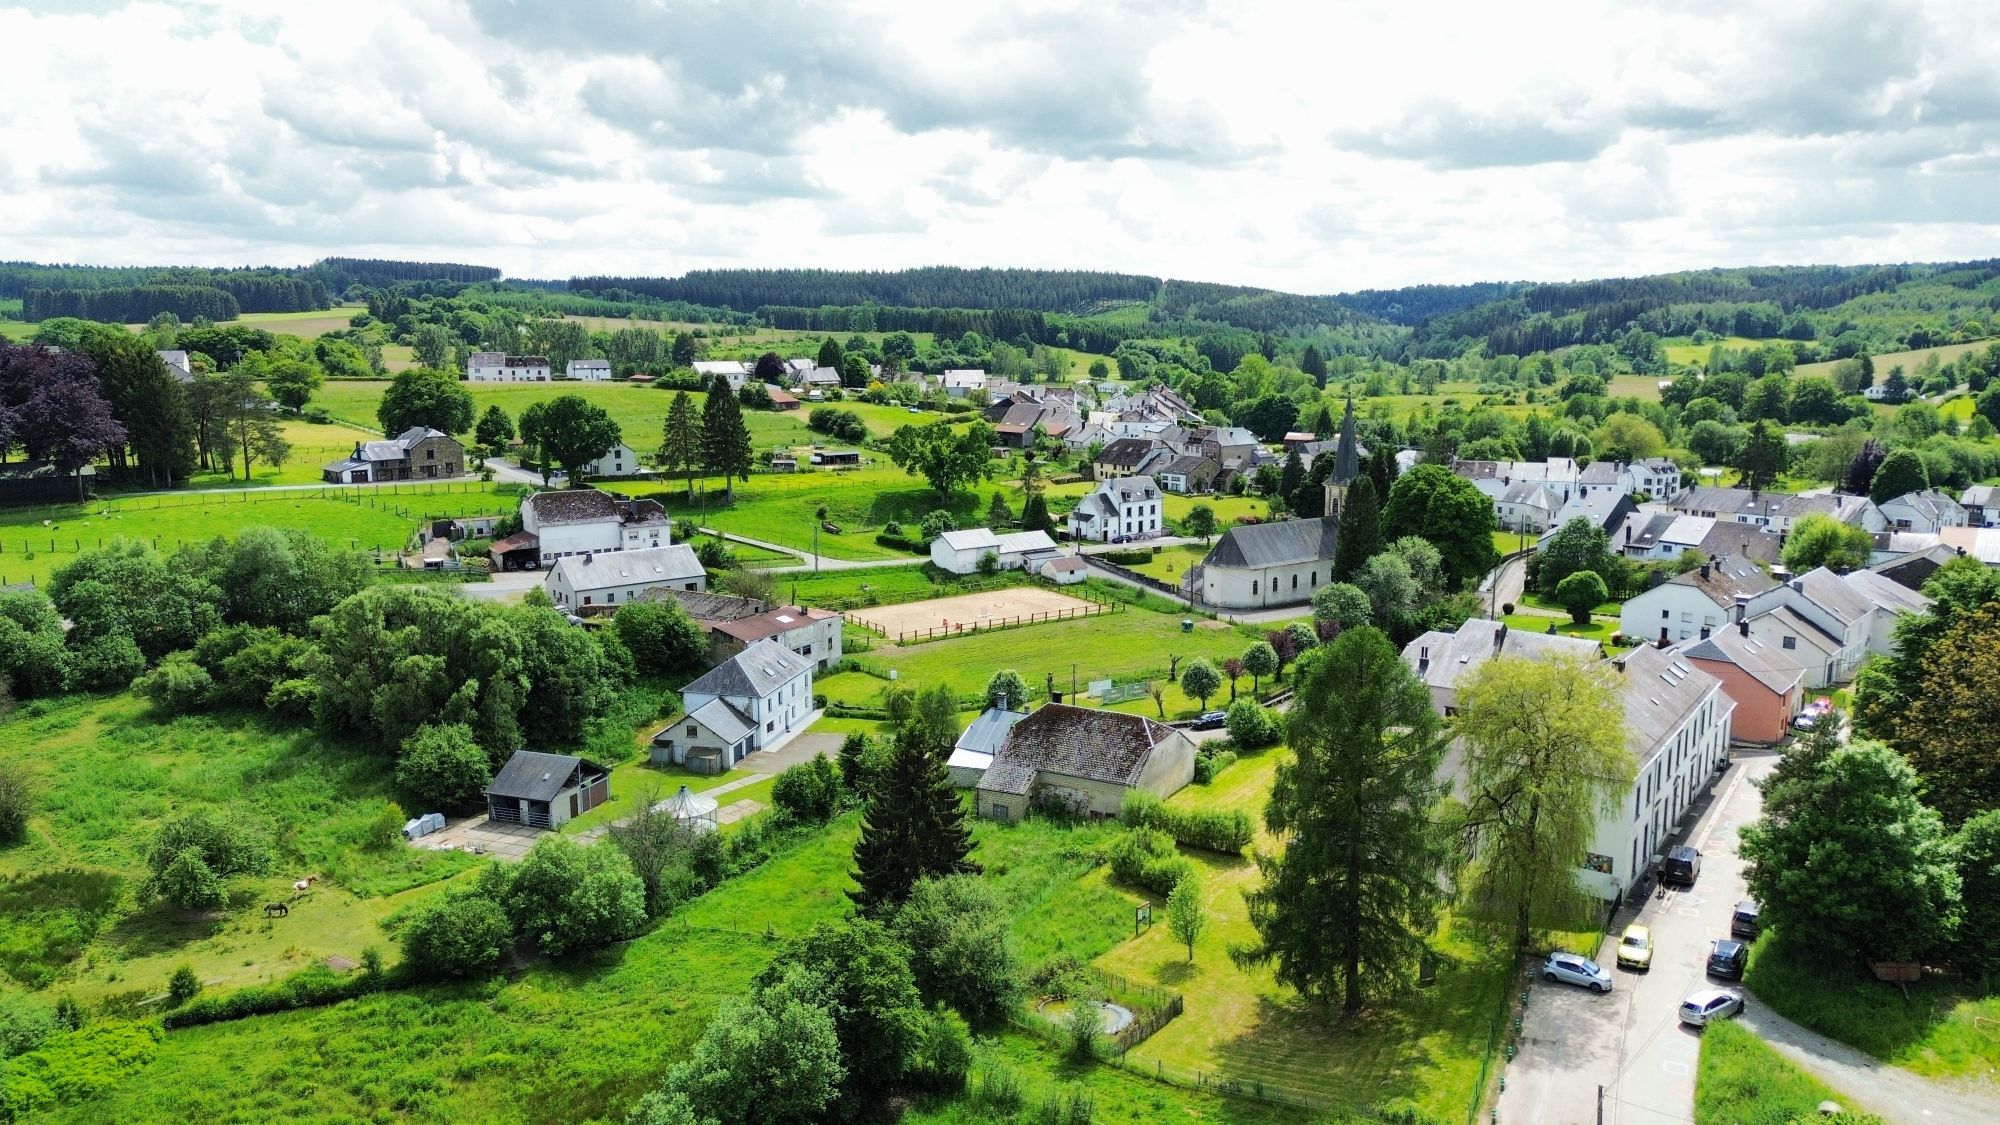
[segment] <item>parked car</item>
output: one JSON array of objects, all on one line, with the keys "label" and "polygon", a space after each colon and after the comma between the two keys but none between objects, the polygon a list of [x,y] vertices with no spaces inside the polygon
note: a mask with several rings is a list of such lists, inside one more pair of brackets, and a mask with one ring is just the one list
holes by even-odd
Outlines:
[{"label": "parked car", "polygon": [[1703,989],[1690,994],[1683,1002],[1679,1010],[1680,1022],[1692,1026],[1701,1027],[1712,1021],[1739,1015],[1746,1009],[1746,1002],[1741,994],[1719,989]]},{"label": "parked car", "polygon": [[1224,711],[1207,711],[1198,716],[1191,725],[1192,730],[1211,730],[1224,728],[1228,714]]},{"label": "parked car", "polygon": [[1661,866],[1659,877],[1661,884],[1692,888],[1698,879],[1701,863],[1701,854],[1691,846],[1679,845],[1670,849]]},{"label": "parked car", "polygon": [[1712,941],[1707,963],[1707,972],[1710,976],[1732,980],[1740,980],[1747,964],[1747,947],[1743,942],[1727,939]]},{"label": "parked car", "polygon": [[1625,929],[1617,951],[1617,963],[1620,967],[1638,970],[1649,970],[1653,951],[1653,943],[1649,928],[1639,924],[1632,924]]},{"label": "parked car", "polygon": [[1570,983],[1585,987],[1596,993],[1608,993],[1612,988],[1612,976],[1593,961],[1580,955],[1564,952],[1557,952],[1550,955],[1543,968],[1543,976],[1547,981]]},{"label": "parked car", "polygon": [[1731,935],[1738,938],[1753,939],[1761,932],[1759,905],[1753,900],[1746,899],[1738,902],[1733,911],[1731,923]]},{"label": "parked car", "polygon": [[1822,697],[1809,703],[1793,721],[1795,729],[1808,731],[1812,729],[1821,721],[1834,713],[1833,705],[1828,698]]}]

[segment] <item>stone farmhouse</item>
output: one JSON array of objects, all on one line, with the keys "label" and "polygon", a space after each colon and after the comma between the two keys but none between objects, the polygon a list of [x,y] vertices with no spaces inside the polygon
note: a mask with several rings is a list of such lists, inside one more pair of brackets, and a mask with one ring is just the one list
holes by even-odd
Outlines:
[{"label": "stone farmhouse", "polygon": [[414,427],[393,438],[357,443],[351,456],[322,466],[323,481],[336,484],[375,483],[398,481],[449,479],[462,475],[466,469],[463,447],[451,436],[435,429]]},{"label": "stone farmhouse", "polygon": [[467,359],[467,382],[546,382],[551,380],[551,365],[547,357],[512,355],[500,352],[474,352]]},{"label": "stone farmhouse", "polygon": [[1009,822],[1021,820],[1031,808],[1053,808],[1098,819],[1117,816],[1128,792],[1142,789],[1164,798],[1186,786],[1193,778],[1195,745],[1187,733],[1136,714],[1051,703],[1013,723],[976,784],[977,810],[983,816]]},{"label": "stone farmhouse", "polygon": [[625,500],[593,488],[537,492],[521,501],[522,531],[492,543],[490,552],[495,570],[549,565],[566,556],[669,546],[671,542],[671,525],[664,507],[654,500]]}]

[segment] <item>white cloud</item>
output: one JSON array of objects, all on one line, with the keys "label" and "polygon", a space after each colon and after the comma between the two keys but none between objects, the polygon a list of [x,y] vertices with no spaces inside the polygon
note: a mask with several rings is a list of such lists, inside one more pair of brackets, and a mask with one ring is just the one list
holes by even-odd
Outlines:
[{"label": "white cloud", "polygon": [[1404,2],[1345,4],[1043,0],[912,5],[901,0],[569,3],[565,0],[141,0],[0,8],[10,65],[0,80],[0,239],[10,256],[88,262],[292,262],[336,252],[477,260],[526,277],[782,265],[881,268],[934,263],[1105,268],[1323,292],[1431,281],[1608,276],[1717,264],[1981,257],[2000,254],[2000,10],[1979,0],[1797,0],[1749,5],[1718,0],[1593,0],[1538,19],[1519,6]]}]

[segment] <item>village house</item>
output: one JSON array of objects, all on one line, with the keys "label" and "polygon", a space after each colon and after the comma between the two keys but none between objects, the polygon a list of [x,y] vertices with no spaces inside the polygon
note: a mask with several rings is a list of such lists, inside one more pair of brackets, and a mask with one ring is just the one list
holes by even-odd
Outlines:
[{"label": "village house", "polygon": [[1577,490],[1582,471],[1574,459],[1567,458],[1549,458],[1543,461],[1476,461],[1454,460],[1451,467],[1454,473],[1468,480],[1497,505],[1502,495],[1516,484],[1526,483],[1544,486],[1556,496],[1558,505],[1567,501]]},{"label": "village house", "polygon": [[1675,648],[1692,666],[1717,678],[1735,706],[1730,723],[1730,738],[1736,742],[1772,746],[1786,737],[1805,702],[1805,667],[1782,649],[1771,647],[1751,636],[1748,621],[1739,621],[1716,630],[1704,625],[1698,637],[1682,642]]},{"label": "village house", "polygon": [[1620,632],[1632,642],[1670,644],[1699,636],[1705,630],[1716,630],[1728,622],[1738,595],[1755,595],[1777,586],[1777,582],[1748,559],[1724,557],[1711,560],[1625,601],[1621,612]]},{"label": "village house", "polygon": [[515,752],[483,792],[491,823],[516,824],[539,829],[555,829],[611,799],[608,768],[580,757],[520,750]]},{"label": "village house", "polygon": [[1614,550],[1629,558],[1651,560],[1676,560],[1686,551],[1698,549],[1719,523],[1715,518],[1658,511],[1651,512],[1641,511],[1627,518],[1611,545]]},{"label": "village house", "polygon": [[328,483],[344,484],[455,478],[463,473],[465,464],[462,446],[451,436],[435,429],[413,427],[394,438],[357,443],[351,456],[322,466],[322,479]]},{"label": "village house", "polygon": [[[1026,702],[1003,699],[977,716],[957,740],[947,762],[948,773],[955,788],[976,788],[1013,727],[1027,715]],[[1021,710],[1012,709],[1018,703]]]},{"label": "village house", "polygon": [[676,764],[698,773],[718,774],[740,763],[750,753],[780,745],[805,726],[812,715],[813,663],[772,640],[759,640],[684,687],[681,694],[685,714],[653,736],[650,760],[655,765]]},{"label": "village house", "polygon": [[1092,462],[1093,477],[1099,481],[1145,475],[1148,467],[1166,463],[1176,458],[1174,452],[1164,444],[1148,438],[1129,437],[1116,439],[1100,450]]},{"label": "village house", "polygon": [[1083,497],[1069,515],[1068,526],[1072,540],[1106,543],[1149,539],[1159,536],[1162,526],[1161,491],[1150,477],[1134,476],[1101,481],[1092,492]]},{"label": "village house", "polygon": [[976,806],[980,815],[1007,822],[1019,821],[1033,808],[1048,808],[1101,820],[1117,816],[1128,793],[1141,789],[1164,799],[1188,784],[1193,776],[1195,745],[1186,733],[1138,714],[1050,703],[1012,724],[976,786]]},{"label": "village house", "polygon": [[2000,527],[2000,486],[1988,485],[1976,485],[1966,489],[1958,501],[1966,512],[1968,526],[1983,528]]},{"label": "village house", "polygon": [[980,369],[951,369],[943,372],[941,379],[942,387],[949,398],[963,398],[975,391],[984,391],[987,386],[987,376],[985,371]]},{"label": "village house", "polygon": [[1508,487],[1493,500],[1499,529],[1525,534],[1538,535],[1549,528],[1556,513],[1567,503],[1545,484],[1529,481],[1519,481]]},{"label": "village house", "polygon": [[1581,519],[1610,536],[1619,534],[1628,521],[1638,510],[1626,492],[1613,490],[1584,493],[1572,497],[1553,514],[1541,538],[1542,544],[1573,520]]},{"label": "village house", "polygon": [[616,443],[601,457],[583,466],[583,475],[591,479],[625,477],[639,473],[642,468],[637,453],[627,444],[621,441]]},{"label": "village house", "polygon": [[1160,465],[1152,474],[1164,491],[1181,495],[1205,494],[1211,492],[1220,473],[1220,465],[1211,458],[1196,453],[1174,458]]},{"label": "village house", "polygon": [[664,546],[566,556],[556,560],[544,580],[544,588],[556,605],[569,613],[579,614],[588,608],[627,604],[640,594],[665,585],[694,592],[706,589],[707,575],[693,549],[683,543]]},{"label": "village house", "polygon": [[1894,653],[1893,628],[1900,616],[1927,609],[1930,599],[1882,575],[1865,569],[1841,575],[1822,567],[1777,584],[1745,600],[1737,609],[1736,620],[1748,620],[1752,637],[1787,652],[1805,668],[1807,688],[1825,687],[1851,681],[1869,654],[1888,655]]},{"label": "village house", "polygon": [[1628,463],[1625,467],[1625,491],[1631,495],[1643,495],[1650,499],[1663,499],[1680,491],[1681,470],[1678,464],[1667,458],[1655,458]]},{"label": "village house", "polygon": [[1967,510],[1946,494],[1936,490],[1922,490],[1908,493],[1889,500],[1879,506],[1883,517],[1892,529],[1905,532],[1936,533],[1947,527],[1965,527],[1969,523]]},{"label": "village house", "polygon": [[1780,565],[1783,538],[1781,534],[1746,525],[1720,521],[1704,521],[1712,524],[1694,549],[1707,558],[1734,556],[1772,567]]},{"label": "village house", "polygon": [[1681,491],[1666,502],[1670,510],[1680,513],[1751,525],[1777,533],[1787,532],[1798,520],[1811,513],[1819,513],[1851,526],[1861,527],[1872,534],[1887,530],[1888,524],[1880,509],[1865,497],[1838,493],[1786,494],[1744,489],[1701,486]]},{"label": "village house", "polygon": [[982,559],[992,555],[998,570],[1024,569],[1033,574],[1043,562],[1052,560],[1059,552],[1048,534],[1039,530],[997,534],[985,527],[944,532],[931,542],[930,551],[933,565],[955,574],[966,575],[978,572]]},{"label": "village house", "polygon": [[1403,647],[1402,656],[1431,694],[1433,709],[1446,719],[1456,714],[1456,689],[1461,680],[1490,660],[1502,656],[1536,660],[1566,657],[1589,663],[1601,658],[1604,650],[1598,642],[1566,635],[1511,628],[1503,622],[1484,618],[1470,618],[1452,632],[1433,630],[1420,635]]},{"label": "village house", "polygon": [[713,380],[719,376],[725,379],[731,391],[740,391],[747,382],[751,374],[751,368],[741,361],[729,360],[698,360],[693,362],[692,369],[705,385],[712,384]]},{"label": "village house", "polygon": [[567,362],[565,374],[567,379],[574,381],[609,381],[612,377],[611,363],[605,359],[572,359]]},{"label": "village house", "polygon": [[500,352],[473,352],[467,360],[467,382],[548,382],[551,377],[551,364],[547,357],[512,355]]},{"label": "village house", "polygon": [[177,349],[157,350],[157,355],[166,366],[170,375],[183,384],[191,384],[196,379],[188,351]]},{"label": "village house", "polygon": [[1224,533],[1197,567],[1190,568],[1188,583],[1205,605],[1226,609],[1247,609],[1305,603],[1322,582],[1332,582],[1332,566],[1338,535],[1338,519],[1329,517],[1234,526]]},{"label": "village house", "polygon": [[595,488],[543,491],[526,496],[521,503],[522,531],[493,543],[490,550],[496,569],[516,569],[529,564],[549,565],[566,556],[671,546],[671,525],[663,506],[651,499],[624,500]]},{"label": "village house", "polygon": [[774,605],[759,600],[714,592],[694,592],[665,587],[640,594],[634,602],[675,601],[708,633],[710,664],[721,664],[761,640],[771,640],[812,662],[816,675],[825,673],[843,658],[842,620],[839,614],[816,608]]}]

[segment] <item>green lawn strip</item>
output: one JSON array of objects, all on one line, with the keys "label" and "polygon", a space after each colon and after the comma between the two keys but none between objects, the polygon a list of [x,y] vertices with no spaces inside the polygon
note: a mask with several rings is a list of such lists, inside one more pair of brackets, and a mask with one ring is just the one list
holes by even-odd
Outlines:
[{"label": "green lawn strip", "polygon": [[1811,1118],[1822,1101],[1832,1100],[1851,1110],[1857,1105],[1795,1065],[1746,1028],[1732,1021],[1721,1021],[1702,1029],[1699,1066],[1696,1078],[1694,1117],[1695,1125],[1787,1125],[1792,1121]]},{"label": "green lawn strip", "polygon": [[[994,485],[958,491],[945,503],[923,482],[887,464],[838,472],[754,473],[749,481],[738,481],[731,501],[718,480],[698,481],[692,501],[685,488],[666,483],[629,486],[629,491],[658,499],[674,516],[695,519],[700,526],[810,552],[814,549],[814,527],[821,527],[817,549],[826,557],[844,559],[918,559],[914,552],[883,546],[874,539],[891,521],[906,525],[906,532],[915,538],[922,516],[940,508],[951,512],[958,527],[981,527]],[[826,522],[841,529],[838,533],[825,530],[816,514],[821,506],[827,508]]]},{"label": "green lawn strip", "polygon": [[[381,758],[366,748],[252,716],[187,717],[161,723],[139,699],[124,695],[98,699],[82,697],[23,705],[0,724],[0,768],[22,770],[40,794],[28,841],[0,853],[1,971],[31,986],[54,982],[83,996],[147,997],[159,993],[172,970],[186,960],[206,979],[231,987],[267,980],[330,954],[356,959],[366,945],[388,946],[377,923],[396,907],[390,897],[474,865],[469,855],[412,849],[371,835],[389,817],[393,794]],[[143,857],[157,827],[171,817],[196,807],[260,827],[274,841],[279,863],[269,875],[232,880],[230,908],[214,914],[188,914],[138,896],[147,872]],[[260,907],[276,900],[293,905],[293,917],[266,921]],[[322,879],[313,890],[294,902],[291,882],[311,873]]]},{"label": "green lawn strip", "polygon": [[1012,918],[1012,931],[1017,954],[1025,967],[1031,967],[1064,953],[1087,962],[1133,934],[1133,906],[1144,898],[1108,883],[1108,869],[1097,860],[1118,832],[1114,825],[1065,825],[1040,818],[1033,818],[1012,826],[982,819],[974,821],[975,859],[984,866],[986,877]]},{"label": "green lawn strip", "polygon": [[1525,550],[1532,550],[1536,545],[1539,537],[1531,534],[1524,537],[1520,533],[1512,531],[1496,530],[1490,533],[1492,543],[1496,551],[1503,557]]},{"label": "green lawn strip", "polygon": [[1825,963],[1789,949],[1779,933],[1769,930],[1754,944],[1744,982],[1759,1001],[1805,1027],[1841,1041],[1882,1060],[1931,1077],[1962,1077],[2000,1083],[2000,1038],[1991,1030],[2000,1019],[2000,996],[1977,997],[1960,982],[1932,976],[1910,985],[1907,1001],[1895,986],[1877,981],[1864,965],[1848,962]]},{"label": "green lawn strip", "polygon": [[[1542,595],[1530,592],[1523,594],[1518,604],[1521,607],[1539,610],[1552,614],[1568,615],[1569,609]],[[1597,605],[1592,611],[1595,616],[1616,618],[1622,614],[1623,602],[1618,600],[1611,600]]]},{"label": "green lawn strip", "polygon": [[1136,564],[1121,564],[1132,570],[1172,585],[1178,584],[1192,566],[1198,565],[1208,552],[1208,547],[1190,544],[1159,548],[1149,561]]},{"label": "green lawn strip", "polygon": [[1270,794],[1278,766],[1290,758],[1290,751],[1281,747],[1243,754],[1205,785],[1190,785],[1168,799],[1168,804],[1198,811],[1242,811],[1249,814],[1262,834],[1262,814]]},{"label": "green lawn strip", "polygon": [[1589,624],[1578,626],[1566,617],[1558,617],[1535,614],[1514,613],[1503,617],[1504,623],[1510,628],[1536,633],[1547,633],[1552,624],[1559,635],[1580,637],[1608,644],[1612,635],[1618,632],[1619,626],[1617,619],[1594,618]]}]

